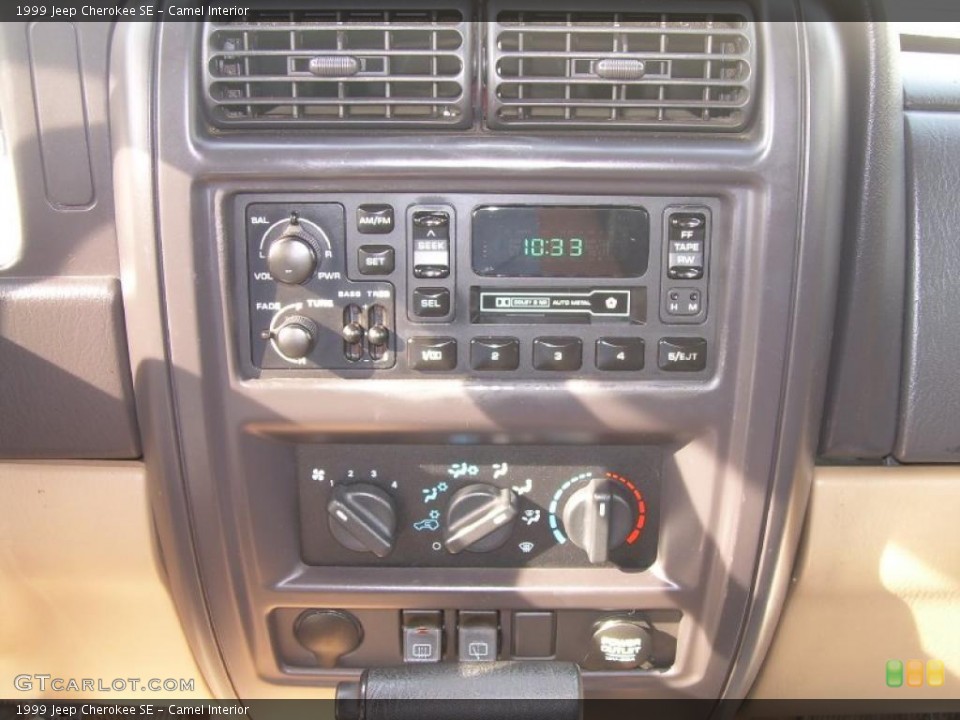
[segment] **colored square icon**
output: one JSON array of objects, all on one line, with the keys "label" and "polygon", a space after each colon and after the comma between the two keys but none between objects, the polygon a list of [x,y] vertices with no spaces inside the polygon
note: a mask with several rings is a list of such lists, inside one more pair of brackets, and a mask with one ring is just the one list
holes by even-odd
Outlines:
[{"label": "colored square icon", "polygon": [[930,660],[927,664],[927,684],[931,687],[943,687],[945,680],[945,669],[944,662],[939,660]]},{"label": "colored square icon", "polygon": [[902,661],[898,660],[889,660],[886,664],[886,683],[888,687],[894,688],[898,688],[902,686],[904,681],[904,667]]},{"label": "colored square icon", "polygon": [[924,663],[919,660],[909,660],[906,665],[906,682],[908,687],[922,687],[924,680]]}]

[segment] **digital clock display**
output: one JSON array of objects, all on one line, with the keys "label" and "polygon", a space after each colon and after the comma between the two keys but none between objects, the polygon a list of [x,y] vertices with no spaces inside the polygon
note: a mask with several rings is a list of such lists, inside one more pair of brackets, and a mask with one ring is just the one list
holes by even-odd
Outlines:
[{"label": "digital clock display", "polygon": [[649,251],[649,214],[640,207],[550,206],[500,206],[478,208],[473,214],[472,258],[474,271],[479,275],[489,277],[625,278],[642,276],[647,271]]}]

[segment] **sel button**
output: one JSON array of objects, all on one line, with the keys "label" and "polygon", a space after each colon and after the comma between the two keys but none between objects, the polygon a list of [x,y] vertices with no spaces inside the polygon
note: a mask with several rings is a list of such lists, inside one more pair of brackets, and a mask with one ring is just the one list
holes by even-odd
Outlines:
[{"label": "sel button", "polygon": [[429,372],[446,371],[454,370],[457,365],[457,340],[450,338],[411,338],[408,342],[408,357],[410,365],[414,370]]},{"label": "sel button", "polygon": [[707,341],[701,338],[665,338],[660,341],[659,348],[659,366],[661,370],[669,372],[697,372],[702,371],[706,368],[707,358]]},{"label": "sel button", "polygon": [[451,308],[451,296],[449,290],[440,288],[419,288],[414,290],[413,298],[414,304],[414,314],[421,318],[443,318],[449,315]]}]

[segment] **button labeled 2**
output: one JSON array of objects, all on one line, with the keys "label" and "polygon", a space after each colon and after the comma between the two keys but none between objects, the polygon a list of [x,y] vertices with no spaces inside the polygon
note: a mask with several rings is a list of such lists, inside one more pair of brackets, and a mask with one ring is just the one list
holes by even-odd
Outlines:
[{"label": "button labeled 2", "polygon": [[510,371],[515,370],[519,367],[520,357],[520,345],[519,340],[512,338],[476,338],[471,343],[471,365],[474,370],[483,371]]}]

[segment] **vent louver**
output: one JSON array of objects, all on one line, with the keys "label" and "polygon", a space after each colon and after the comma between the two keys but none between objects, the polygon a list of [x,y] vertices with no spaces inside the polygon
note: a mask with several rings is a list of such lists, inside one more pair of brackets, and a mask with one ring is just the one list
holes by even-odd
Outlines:
[{"label": "vent louver", "polygon": [[205,36],[206,98],[211,121],[219,127],[261,127],[271,125],[300,127],[376,126],[393,127],[431,126],[464,127],[472,124],[469,76],[471,72],[471,35],[463,10],[432,10],[252,11],[239,22],[206,23]]},{"label": "vent louver", "polygon": [[718,14],[583,11],[561,12],[507,10],[494,7],[488,41],[488,126],[499,129],[524,128],[584,128],[734,131],[743,129],[748,122],[754,94],[754,67],[755,39],[753,24],[742,15]]}]

